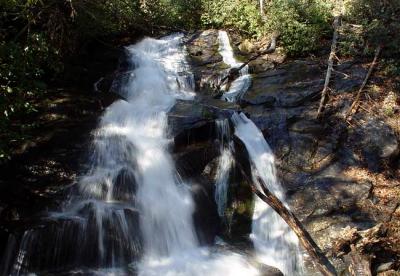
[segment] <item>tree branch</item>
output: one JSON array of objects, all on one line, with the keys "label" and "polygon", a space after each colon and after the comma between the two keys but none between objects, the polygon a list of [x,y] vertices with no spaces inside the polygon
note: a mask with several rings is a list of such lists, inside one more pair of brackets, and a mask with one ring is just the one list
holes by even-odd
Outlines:
[{"label": "tree branch", "polygon": [[375,66],[380,53],[383,47],[384,46],[380,45],[376,49],[374,58],[367,73],[361,86],[346,116],[346,119],[351,120],[351,118],[357,111],[358,110],[361,93],[365,87],[368,81],[369,77],[370,77]]}]

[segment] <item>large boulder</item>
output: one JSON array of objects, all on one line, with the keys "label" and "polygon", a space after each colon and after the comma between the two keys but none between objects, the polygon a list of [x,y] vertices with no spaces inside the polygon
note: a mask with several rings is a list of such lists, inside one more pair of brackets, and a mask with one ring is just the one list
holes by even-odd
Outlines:
[{"label": "large boulder", "polygon": [[189,36],[185,44],[188,52],[188,59],[194,74],[196,89],[201,95],[210,95],[214,94],[215,88],[218,83],[220,78],[229,67],[222,61],[222,57],[219,52],[218,30],[207,30],[205,31],[198,31]]},{"label": "large boulder", "polygon": [[245,104],[281,107],[291,107],[298,106],[305,103],[308,100],[310,100],[320,92],[323,86],[322,71],[318,64],[306,61],[294,61],[294,62],[280,66],[276,69],[264,72],[254,75],[252,86],[242,99]]},{"label": "large boulder", "polygon": [[383,119],[373,118],[362,122],[361,126],[355,130],[351,138],[353,141],[355,146],[361,149],[362,156],[370,170],[375,171],[379,171],[384,163],[393,159],[399,154],[399,143],[394,130],[383,121]]}]

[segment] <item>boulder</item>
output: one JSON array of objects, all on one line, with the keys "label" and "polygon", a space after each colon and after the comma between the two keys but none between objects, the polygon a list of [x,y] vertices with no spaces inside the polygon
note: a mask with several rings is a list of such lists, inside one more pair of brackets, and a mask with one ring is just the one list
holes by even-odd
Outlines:
[{"label": "boulder", "polygon": [[377,118],[373,118],[363,122],[361,126],[355,130],[354,135],[351,137],[355,146],[361,149],[362,155],[369,169],[374,171],[378,171],[382,168],[381,165],[385,162],[392,160],[399,154],[399,143],[394,130],[381,119]]},{"label": "boulder", "polygon": [[294,62],[280,66],[276,69],[269,71],[257,74],[254,76],[252,85],[248,92],[244,95],[243,100],[244,104],[261,105],[269,107],[295,107],[305,103],[313,99],[322,89],[323,85],[322,72],[318,64],[302,61],[294,61]]},{"label": "boulder", "polygon": [[212,95],[221,77],[229,66],[222,62],[222,57],[219,52],[218,30],[207,30],[205,31],[198,31],[189,36],[185,44],[188,52],[188,59],[194,74],[196,90],[201,94],[208,95]]}]

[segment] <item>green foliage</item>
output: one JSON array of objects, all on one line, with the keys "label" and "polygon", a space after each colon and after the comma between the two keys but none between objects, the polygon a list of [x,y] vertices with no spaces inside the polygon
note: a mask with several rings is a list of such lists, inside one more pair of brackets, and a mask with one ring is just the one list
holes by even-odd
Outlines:
[{"label": "green foliage", "polygon": [[400,22],[399,18],[400,8],[400,0],[383,1],[379,0],[351,0],[347,6],[346,21],[355,24],[360,24],[363,28],[362,36],[363,35],[365,50],[372,54],[375,49],[379,44],[384,46],[386,55],[398,55],[400,52],[399,43],[400,45],[400,39],[398,35],[400,32]]},{"label": "green foliage", "polygon": [[257,7],[254,3],[254,1],[248,0],[237,0],[232,1],[222,0],[224,1],[216,0],[205,0],[203,5],[204,11],[201,18],[202,19],[202,23],[205,27],[228,28],[233,28],[249,35],[259,37],[265,34],[265,28],[259,11]]},{"label": "green foliage", "polygon": [[258,1],[244,0],[246,1],[210,0],[204,1],[204,12],[202,16],[202,22],[205,27],[228,28],[233,28],[253,37],[261,37],[276,32],[280,32],[280,38],[279,40],[286,50],[290,55],[301,54],[316,50],[319,45],[320,38],[331,33],[331,14],[332,6],[329,1],[313,0],[279,0],[269,1],[265,8],[265,18],[261,17],[259,9],[257,5]]},{"label": "green foliage", "polygon": [[154,26],[166,27],[173,28],[192,29],[198,27],[202,10],[202,1],[194,0],[147,0],[145,5],[142,6],[142,9],[148,20],[148,23]]},{"label": "green foliage", "polygon": [[57,52],[54,48],[51,48],[45,39],[41,34],[30,34],[28,42],[25,46],[12,41],[6,42],[0,42],[0,130],[2,134],[0,146],[0,160],[7,157],[8,140],[12,140],[24,138],[20,134],[20,129],[10,129],[14,119],[18,117],[29,115],[36,111],[34,101],[46,88],[46,84],[43,80],[46,74],[52,75],[62,70],[62,66],[59,60]]},{"label": "green foliage", "polygon": [[268,12],[267,15],[266,28],[268,32],[277,31],[280,33],[280,40],[286,51],[291,55],[304,54],[318,49],[321,45],[320,40],[325,36],[330,35],[331,31],[331,13],[332,7],[328,1],[312,0],[301,0],[297,1],[287,0],[276,0],[271,2],[266,8]]}]

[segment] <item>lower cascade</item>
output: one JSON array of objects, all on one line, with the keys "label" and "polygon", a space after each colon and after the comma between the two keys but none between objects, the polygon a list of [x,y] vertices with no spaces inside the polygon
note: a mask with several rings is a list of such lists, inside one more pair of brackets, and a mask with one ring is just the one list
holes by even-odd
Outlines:
[{"label": "lower cascade", "polygon": [[[257,252],[257,256],[261,262],[278,268],[286,275],[303,275],[302,260],[302,256],[299,247],[297,237],[283,219],[270,207],[263,201],[256,196],[254,196],[255,203],[253,215],[252,232],[251,237]],[[270,191],[274,194],[283,202],[285,202],[283,190],[278,181],[275,170],[275,164],[273,152],[265,140],[263,135],[256,125],[242,113],[240,114],[235,114],[231,117],[235,127],[235,135],[242,140],[246,147],[251,161],[252,177],[253,182],[257,185],[264,185],[257,180],[259,176]]]}]

